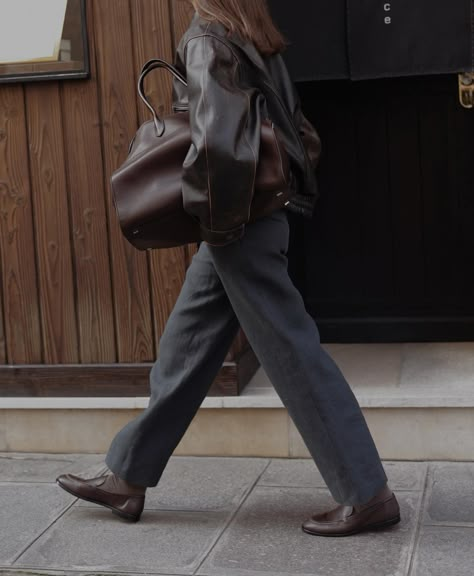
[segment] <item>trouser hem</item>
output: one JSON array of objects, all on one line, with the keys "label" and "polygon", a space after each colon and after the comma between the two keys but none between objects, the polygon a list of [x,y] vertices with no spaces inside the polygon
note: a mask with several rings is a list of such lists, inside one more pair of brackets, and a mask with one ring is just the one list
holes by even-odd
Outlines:
[{"label": "trouser hem", "polygon": [[379,469],[376,475],[377,479],[368,482],[360,489],[345,499],[337,500],[339,504],[348,505],[357,505],[366,504],[370,500],[384,488],[388,481],[387,477],[382,466],[382,472],[381,476]]},{"label": "trouser hem", "polygon": [[147,479],[142,476],[133,474],[133,471],[129,470],[124,470],[121,466],[116,464],[113,460],[106,457],[105,462],[110,471],[123,480],[131,484],[148,488],[156,487],[160,479],[162,474],[161,473],[158,479]]}]

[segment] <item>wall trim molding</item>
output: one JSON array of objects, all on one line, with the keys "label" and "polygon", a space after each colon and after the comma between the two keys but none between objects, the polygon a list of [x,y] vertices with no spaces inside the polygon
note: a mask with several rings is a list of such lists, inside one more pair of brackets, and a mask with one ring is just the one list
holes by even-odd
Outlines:
[{"label": "wall trim molding", "polygon": [[[149,397],[148,378],[152,363],[128,364],[97,364],[91,365],[72,364],[50,365],[8,365],[0,366],[0,397],[35,397],[59,397],[63,398],[74,397],[108,397],[122,398],[131,397]],[[209,396],[238,396],[257,370],[259,364],[252,349],[247,348],[236,360],[225,362],[209,391]]]}]

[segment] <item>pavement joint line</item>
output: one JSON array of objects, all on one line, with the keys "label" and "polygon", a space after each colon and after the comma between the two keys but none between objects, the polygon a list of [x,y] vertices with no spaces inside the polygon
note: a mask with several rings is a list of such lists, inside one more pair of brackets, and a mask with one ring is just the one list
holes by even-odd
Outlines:
[{"label": "pavement joint line", "polygon": [[51,522],[47,525],[45,529],[43,530],[27,545],[23,549],[12,561],[12,565],[16,563],[22,555],[44,535],[50,528],[70,510],[79,499],[74,497],[72,502],[59,512],[58,516]]},{"label": "pavement joint line", "polygon": [[[0,574],[12,574],[30,576],[46,576],[53,575],[51,576],[61,575],[66,572],[62,570],[47,569],[23,568],[18,568],[10,565],[0,564]],[[71,572],[74,572],[74,569],[71,569]]]},{"label": "pavement joint line", "polygon": [[425,469],[424,487],[416,515],[416,524],[413,537],[410,546],[409,559],[408,563],[407,576],[412,576],[415,565],[415,560],[417,553],[420,539],[423,517],[427,500],[428,491],[430,474],[430,467],[428,464]]},{"label": "pavement joint line", "polygon": [[46,568],[42,569],[33,567],[18,567],[0,564],[0,574],[11,573],[28,576],[60,576],[74,574],[80,574],[80,576],[190,576],[190,574],[184,574],[174,573],[171,575],[167,572],[141,571],[116,572],[117,570],[105,570],[95,571],[94,569],[86,570],[83,568]]},{"label": "pavement joint line", "polygon": [[317,490],[329,491],[327,490],[329,489],[323,486],[319,486],[308,484],[258,484],[257,488],[298,488],[305,489],[309,488]]},{"label": "pavement joint line", "polygon": [[[165,512],[170,513],[195,514],[199,514],[220,515],[231,512],[234,506],[229,506],[225,508],[215,509],[200,509],[196,508],[192,509],[188,508],[146,508],[145,506],[143,513],[161,513]],[[99,505],[92,503],[88,502],[84,504],[76,507],[78,510],[89,509],[94,509]]]},{"label": "pavement joint line", "polygon": [[443,528],[465,528],[469,530],[474,530],[474,523],[458,522],[457,523],[452,521],[448,522],[439,521],[439,522],[433,521],[435,522],[427,522],[423,524],[425,526]]},{"label": "pavement joint line", "polygon": [[[0,574],[10,573],[14,573],[20,575],[26,575],[30,576],[33,575],[46,576],[50,574],[56,576],[56,574],[63,574],[67,571],[58,569],[48,568],[23,567],[21,566],[17,567],[12,565],[0,564]],[[66,572],[74,572],[76,571],[73,567]]]},{"label": "pavement joint line", "polygon": [[[326,492],[330,490],[327,487],[308,484],[258,484],[258,488],[280,488],[291,489],[298,488],[305,489],[309,488],[317,490],[326,491]],[[422,487],[420,488],[398,488],[394,489],[397,493],[402,492],[412,493],[413,492],[423,492],[424,488]]]},{"label": "pavement joint line", "polygon": [[260,479],[272,463],[273,459],[269,458],[267,463],[261,472],[250,486],[248,490],[244,492],[240,502],[236,506],[234,510],[229,513],[228,519],[223,528],[216,537],[213,543],[211,543],[207,551],[203,554],[203,558],[198,564],[198,565],[192,575],[198,574],[199,570],[206,561],[228,528],[231,524],[246,501],[257,485]]},{"label": "pavement joint line", "polygon": [[2,459],[14,461],[19,461],[32,460],[41,461],[43,456],[48,455],[48,462],[58,462],[66,464],[69,463],[73,464],[76,460],[68,454],[64,454],[68,457],[67,459],[59,458],[59,454],[49,453],[37,453],[32,456],[31,453],[5,452],[0,452],[0,460]]},{"label": "pavement joint line", "polygon": [[84,571],[82,568],[54,569],[35,569],[34,567],[30,568],[18,568],[11,566],[0,564],[0,574],[14,574],[20,576],[62,576],[76,574],[80,574],[80,576],[163,576],[191,576],[188,574],[181,574],[175,573],[172,575],[166,572],[154,572],[150,571],[134,572],[122,572],[102,570],[100,571],[88,570]]},{"label": "pavement joint line", "polygon": [[[16,480],[0,480],[0,486],[5,485],[13,484],[18,485],[29,485],[34,484],[49,485],[47,484],[53,485],[57,484],[55,480],[24,480],[20,481]],[[86,472],[88,476],[93,477],[98,474],[102,474],[103,467],[97,468],[90,468],[90,472],[86,471],[80,474],[82,478]]]},{"label": "pavement joint line", "polygon": [[0,482],[0,486],[5,485],[9,485],[13,484],[18,485],[32,485],[30,484],[52,485],[56,483],[53,481],[42,480],[22,481],[21,482],[12,480],[3,480],[1,481]]}]

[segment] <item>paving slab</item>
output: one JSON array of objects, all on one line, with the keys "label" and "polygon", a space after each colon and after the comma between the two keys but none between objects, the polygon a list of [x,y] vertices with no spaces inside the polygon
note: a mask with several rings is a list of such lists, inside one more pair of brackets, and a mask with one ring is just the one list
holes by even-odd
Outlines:
[{"label": "paving slab", "polygon": [[71,454],[7,453],[0,453],[0,482],[12,482],[16,481],[37,483],[42,482],[48,482],[53,483],[59,474],[68,473],[79,475],[93,474],[102,469],[106,468],[104,461],[104,455],[88,454]]},{"label": "paving slab", "polygon": [[228,513],[216,512],[145,511],[139,523],[132,523],[119,518],[104,508],[90,509],[74,506],[23,554],[14,565],[19,567],[79,570],[91,572],[104,571],[116,574],[125,572],[171,574],[192,574],[197,568],[205,555],[223,529],[228,518]]},{"label": "paving slab", "polygon": [[402,519],[400,523],[388,529],[363,533],[349,538],[325,538],[305,534],[301,529],[301,524],[308,516],[334,507],[335,503],[326,490],[302,488],[283,488],[259,486],[253,491],[198,572],[202,575],[250,576],[267,574],[283,576],[293,575],[338,576],[345,574],[352,576],[405,576],[407,570],[414,541],[416,524],[421,496],[421,492],[404,492],[399,495]]},{"label": "paving slab", "polygon": [[390,487],[394,490],[401,491],[423,491],[425,487],[425,482],[427,471],[427,462],[388,461],[382,461],[388,478]]},{"label": "paving slab", "polygon": [[[200,457],[172,457],[169,462],[158,485],[153,488],[147,490],[145,509],[201,510],[228,510],[236,506],[257,480],[269,463],[268,459]],[[80,500],[79,506],[95,506]]]},{"label": "paving slab", "polygon": [[[273,459],[258,482],[259,485],[276,486],[310,486],[327,488],[324,480],[311,459]],[[423,490],[426,471],[427,466],[425,462],[411,462],[383,461],[384,467],[389,480],[390,487],[394,490],[406,490],[410,491]]]},{"label": "paving slab", "polygon": [[[474,525],[474,463],[430,463],[429,468],[429,478],[425,511],[423,522],[427,524],[435,523],[460,523]],[[474,573],[474,566],[472,572]]]},{"label": "paving slab", "polygon": [[[126,573],[114,571],[115,572],[97,571],[74,571],[52,570],[41,570],[32,568],[32,569],[24,568],[26,569],[14,569],[14,568],[3,570],[0,567],[0,572],[1,576],[140,576],[140,574],[147,575],[154,574],[150,572],[141,573],[137,572]],[[180,576],[182,575],[158,573],[157,576]],[[181,576],[187,576],[186,574]]]},{"label": "paving slab", "polygon": [[58,490],[55,485],[18,483],[0,483],[0,565],[8,565],[37,537],[73,502],[74,498],[63,491]]},{"label": "paving slab", "polygon": [[312,459],[273,459],[259,480],[258,485],[273,486],[287,486],[316,487],[325,488],[327,487],[315,464]]},{"label": "paving slab", "polygon": [[471,576],[474,572],[474,528],[451,527],[441,526],[424,526],[421,530],[419,543],[415,554],[413,568],[411,576]]}]

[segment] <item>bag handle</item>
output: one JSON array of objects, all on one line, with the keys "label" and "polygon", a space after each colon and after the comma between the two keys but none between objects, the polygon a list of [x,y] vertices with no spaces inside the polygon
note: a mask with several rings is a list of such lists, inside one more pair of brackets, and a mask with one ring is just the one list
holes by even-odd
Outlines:
[{"label": "bag handle", "polygon": [[160,118],[153,107],[148,100],[144,92],[144,81],[149,72],[158,68],[163,68],[167,70],[178,80],[184,85],[187,86],[186,78],[173,66],[164,60],[160,59],[151,59],[144,64],[138,82],[138,92],[142,100],[153,115],[153,119],[158,137],[160,137],[164,134],[165,128],[165,124],[164,120]]}]

